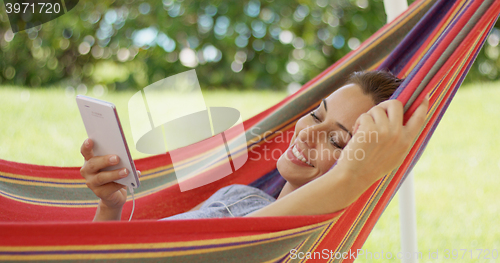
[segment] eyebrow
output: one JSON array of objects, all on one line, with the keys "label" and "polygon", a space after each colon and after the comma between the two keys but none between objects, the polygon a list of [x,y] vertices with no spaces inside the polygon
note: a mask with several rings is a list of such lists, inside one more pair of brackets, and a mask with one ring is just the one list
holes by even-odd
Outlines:
[{"label": "eyebrow", "polygon": [[341,128],[341,129],[345,131],[349,134],[351,138],[353,137],[352,133],[344,126],[338,122],[335,123]]},{"label": "eyebrow", "polygon": [[324,104],[325,111],[327,111],[326,100],[325,99],[321,100],[323,101],[323,106]]}]

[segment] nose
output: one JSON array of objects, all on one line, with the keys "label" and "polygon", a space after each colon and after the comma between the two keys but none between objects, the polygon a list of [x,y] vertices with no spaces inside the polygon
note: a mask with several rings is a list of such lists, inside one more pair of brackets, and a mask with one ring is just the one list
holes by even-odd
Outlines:
[{"label": "nose", "polygon": [[303,129],[299,132],[298,137],[300,141],[306,143],[307,147],[313,149],[311,148],[316,148],[316,147],[320,142],[323,138],[322,133],[323,133],[321,128],[319,124],[315,125],[309,126]]}]

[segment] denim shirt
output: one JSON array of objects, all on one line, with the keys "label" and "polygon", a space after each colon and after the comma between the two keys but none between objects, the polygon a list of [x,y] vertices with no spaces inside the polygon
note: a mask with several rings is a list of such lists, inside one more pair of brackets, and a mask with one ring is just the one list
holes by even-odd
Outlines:
[{"label": "denim shirt", "polygon": [[199,210],[190,211],[161,219],[159,220],[182,219],[212,218],[233,217],[241,217],[266,206],[277,200],[260,189],[245,185],[234,184],[220,189],[204,202]]}]

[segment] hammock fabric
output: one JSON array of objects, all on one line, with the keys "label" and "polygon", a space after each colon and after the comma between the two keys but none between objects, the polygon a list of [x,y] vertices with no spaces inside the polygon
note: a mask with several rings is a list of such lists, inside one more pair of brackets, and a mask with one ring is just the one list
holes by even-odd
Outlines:
[{"label": "hammock fabric", "polygon": [[[240,153],[248,147],[248,161],[244,166],[229,176],[208,185],[185,192],[180,192],[168,153],[135,161],[137,168],[142,171],[141,186],[137,194],[135,220],[131,222],[109,222],[91,223],[98,202],[81,178],[77,167],[66,168],[31,165],[0,160],[0,261],[59,260],[139,261],[144,262],[274,262],[307,261],[295,259],[299,252],[310,252],[311,262],[352,262],[378,219],[408,173],[415,164],[486,39],[500,12],[500,1],[463,1],[421,0],[413,3],[407,11],[363,43],[361,47],[349,54],[281,102],[245,122],[247,145],[240,145]],[[247,184],[258,187],[273,195],[278,193],[285,182],[276,169],[275,158],[264,158],[269,149],[279,149],[281,154],[287,147],[297,120],[319,105],[321,100],[343,84],[348,74],[356,70],[372,70],[377,68],[390,70],[398,76],[407,78],[393,96],[404,103],[406,121],[426,94],[431,93],[431,104],[426,124],[401,166],[374,184],[355,203],[343,210],[329,215],[250,218],[229,218],[159,221],[153,220],[186,211],[207,198],[217,190],[229,184]],[[201,148],[196,144],[175,150],[185,156],[185,169],[202,168],[201,176],[215,172],[226,153],[224,144]],[[123,219],[131,213],[131,200],[124,206]],[[235,133],[230,130],[225,135],[229,143],[234,143]],[[232,154],[232,159],[239,158],[240,154]]]}]

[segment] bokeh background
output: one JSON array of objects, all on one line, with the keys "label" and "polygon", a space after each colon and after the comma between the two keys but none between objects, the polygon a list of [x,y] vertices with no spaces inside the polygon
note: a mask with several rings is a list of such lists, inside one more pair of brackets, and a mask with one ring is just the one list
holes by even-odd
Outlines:
[{"label": "bokeh background", "polygon": [[[105,1],[82,1],[69,13],[53,21],[17,34],[12,34],[5,9],[0,14],[1,27],[0,84],[30,87],[64,86],[76,88],[82,84],[88,88],[99,85],[108,90],[140,89],[158,80],[190,68],[195,68],[204,89],[267,90],[282,91],[289,87],[293,90],[357,47],[386,22],[382,1],[354,0],[334,0],[287,1],[283,0],[219,1],[170,0],[156,1]],[[471,70],[466,82],[498,78],[500,30],[495,29],[487,44],[478,57],[478,62]]]},{"label": "bokeh background", "polygon": [[[83,0],[69,13],[42,25],[16,34],[12,32],[3,4],[0,12],[0,159],[26,163],[60,166],[80,166],[83,161],[78,150],[86,135],[74,98],[78,94],[84,94],[116,103],[128,142],[132,142],[128,120],[127,101],[136,91],[158,80],[195,68],[208,106],[225,106],[238,108],[244,120],[277,103],[359,45],[385,24],[386,20],[382,1],[354,0],[303,0],[197,1],[191,0],[135,1]],[[500,208],[500,162],[498,133],[500,129],[500,84],[498,80],[500,27],[495,27],[415,169],[418,245],[424,256],[430,251],[449,249],[479,249],[500,250],[500,228],[496,223]],[[387,208],[363,248],[371,252],[389,251],[395,253],[400,251],[398,200],[397,195]],[[456,262],[495,262],[479,256],[476,250],[474,259],[467,257]],[[131,147],[133,158],[146,157]]]}]

